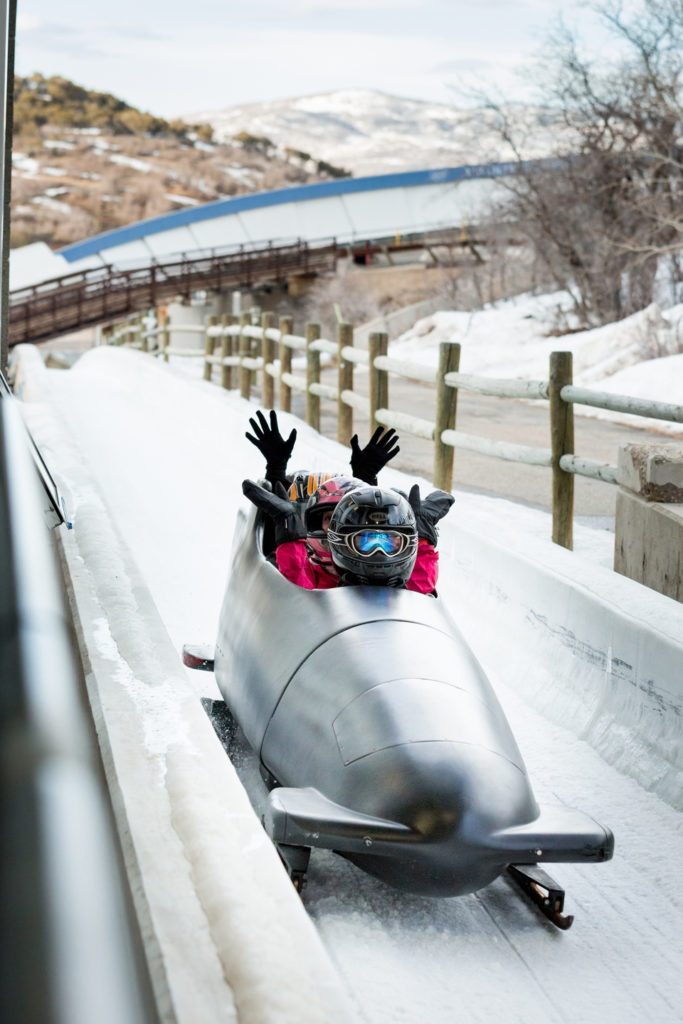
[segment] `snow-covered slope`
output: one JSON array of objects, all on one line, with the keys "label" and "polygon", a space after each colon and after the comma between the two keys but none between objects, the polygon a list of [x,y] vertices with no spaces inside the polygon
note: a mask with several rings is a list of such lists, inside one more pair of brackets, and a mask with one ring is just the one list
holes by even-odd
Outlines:
[{"label": "snow-covered slope", "polygon": [[[241,132],[269,138],[276,146],[294,148],[352,171],[356,176],[517,158],[508,146],[502,145],[494,128],[500,116],[486,109],[462,109],[452,106],[399,97],[372,90],[349,89],[329,93],[194,113],[186,116],[195,123],[209,122],[220,141],[228,141]],[[549,111],[517,105],[507,108],[506,113],[518,126],[525,139],[523,156],[528,157],[547,155],[560,127]]]},{"label": "snow-covered slope", "polygon": [[[676,404],[680,403],[683,384],[683,304],[662,310],[655,303],[623,320],[592,329],[565,334],[560,333],[559,324],[575,327],[568,294],[560,292],[543,295],[523,294],[472,312],[440,311],[422,319],[391,344],[391,356],[437,367],[439,358],[439,346],[443,341],[458,342],[462,347],[460,371],[485,376],[530,379],[547,379],[549,354],[554,351],[572,351],[575,383],[605,391]],[[683,433],[682,425],[577,405],[578,413],[658,430],[680,437]]]}]

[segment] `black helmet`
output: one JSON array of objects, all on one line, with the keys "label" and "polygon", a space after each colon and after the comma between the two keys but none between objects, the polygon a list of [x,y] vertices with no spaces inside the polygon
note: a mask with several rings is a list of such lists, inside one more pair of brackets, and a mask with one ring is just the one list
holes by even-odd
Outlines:
[{"label": "black helmet", "polygon": [[333,514],[327,536],[334,563],[344,582],[397,587],[404,586],[411,574],[416,560],[418,541],[415,515],[408,501],[398,492],[366,484],[351,491],[341,498]]}]

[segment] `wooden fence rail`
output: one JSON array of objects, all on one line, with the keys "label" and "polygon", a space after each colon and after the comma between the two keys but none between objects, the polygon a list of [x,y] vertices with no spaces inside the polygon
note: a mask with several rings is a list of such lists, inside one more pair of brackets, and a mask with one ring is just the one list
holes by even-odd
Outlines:
[{"label": "wooden fence rail", "polygon": [[[436,487],[452,490],[454,451],[459,448],[492,457],[552,469],[552,541],[571,549],[573,541],[574,476],[578,475],[612,484],[617,482],[617,467],[574,454],[574,403],[683,424],[683,406],[573,386],[571,352],[550,353],[548,381],[504,379],[459,373],[460,343],[441,342],[438,369],[388,356],[388,335],[379,332],[370,335],[368,350],[353,347],[353,325],[340,322],[335,342],[321,337],[319,324],[309,323],[303,336],[294,334],[291,317],[280,317],[277,328],[273,313],[263,313],[260,324],[252,323],[252,315],[244,312],[237,323],[235,316],[211,317],[206,325],[172,325],[169,318],[155,327],[145,328],[139,316],[102,332],[106,343],[132,345],[165,359],[172,357],[204,359],[204,379],[212,380],[214,367],[221,368],[220,386],[231,389],[238,385],[242,396],[248,400],[261,377],[260,403],[267,409],[275,405],[276,381],[280,409],[290,412],[292,390],[306,395],[306,422],[319,431],[321,399],[337,403],[338,441],[347,444],[353,432],[353,410],[369,417],[371,423],[434,442],[433,480]],[[456,429],[458,391],[468,391],[489,396],[548,401],[550,448],[533,447],[471,435]],[[389,409],[389,375],[437,386],[434,421]],[[176,335],[186,333],[204,337],[204,349],[170,346],[170,330]],[[321,382],[321,355],[337,365],[337,384],[333,385]],[[369,376],[369,396],[354,391],[354,367],[366,368]],[[305,373],[292,373],[292,353],[304,355]]]}]

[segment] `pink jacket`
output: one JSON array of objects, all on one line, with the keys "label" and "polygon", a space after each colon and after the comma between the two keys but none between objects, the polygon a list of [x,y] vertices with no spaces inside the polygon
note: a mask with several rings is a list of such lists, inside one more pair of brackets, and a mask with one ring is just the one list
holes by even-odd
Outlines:
[{"label": "pink jacket", "polygon": [[[308,559],[305,540],[293,540],[281,544],[276,551],[277,565],[282,574],[289,580],[306,589],[330,589],[339,586],[339,578],[336,573],[328,572]],[[418,552],[416,562],[406,589],[429,595],[435,588],[438,577],[438,551],[427,541],[421,538],[418,542]]]}]

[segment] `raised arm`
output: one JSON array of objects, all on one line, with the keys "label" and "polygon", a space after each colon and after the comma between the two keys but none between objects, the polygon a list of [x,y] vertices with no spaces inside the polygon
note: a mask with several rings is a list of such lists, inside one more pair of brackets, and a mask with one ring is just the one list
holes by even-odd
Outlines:
[{"label": "raised arm", "polygon": [[376,429],[367,445],[361,450],[357,434],[351,438],[351,454],[350,463],[352,468],[353,476],[371,485],[377,485],[377,473],[401,450],[397,444],[398,436],[392,427],[384,433],[384,428],[380,426]]},{"label": "raised arm", "polygon": [[246,438],[260,450],[266,460],[266,479],[274,485],[277,481],[286,486],[286,474],[287,464],[292,452],[298,431],[294,428],[286,440],[281,436],[276,412],[272,409],[269,414],[270,426],[263,413],[259,410],[254,418],[250,418],[249,423],[254,434],[246,433]]}]

